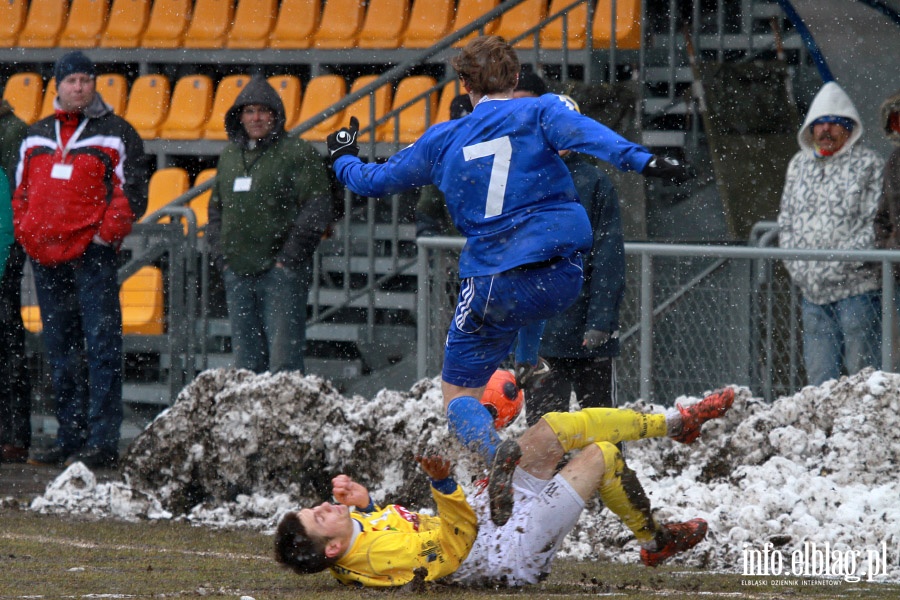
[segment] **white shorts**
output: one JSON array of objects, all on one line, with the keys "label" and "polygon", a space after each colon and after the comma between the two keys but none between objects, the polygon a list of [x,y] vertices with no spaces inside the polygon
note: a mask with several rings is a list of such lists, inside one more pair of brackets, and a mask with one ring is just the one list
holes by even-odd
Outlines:
[{"label": "white shorts", "polygon": [[549,575],[551,563],[566,536],[575,526],[585,505],[582,499],[561,475],[557,474],[550,480],[539,479],[517,468],[513,478],[514,497],[515,501],[512,516],[504,526],[498,528],[490,519],[489,503],[486,491],[482,491],[468,498],[478,517],[479,532],[471,552],[450,580],[470,585],[503,584],[514,586],[537,583]]}]

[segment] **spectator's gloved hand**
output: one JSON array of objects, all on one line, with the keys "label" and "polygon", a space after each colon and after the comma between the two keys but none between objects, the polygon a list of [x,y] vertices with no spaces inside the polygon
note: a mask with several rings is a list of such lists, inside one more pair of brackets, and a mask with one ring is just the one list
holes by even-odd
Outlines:
[{"label": "spectator's gloved hand", "polygon": [[601,346],[611,339],[611,333],[594,329],[592,329],[585,332],[583,344],[588,350],[591,350]]},{"label": "spectator's gloved hand", "polygon": [[660,156],[657,155],[652,158],[643,169],[642,174],[647,177],[656,177],[661,179],[666,183],[672,183],[679,185],[687,181],[696,177],[696,172],[693,167],[673,158]]},{"label": "spectator's gloved hand", "polygon": [[357,141],[359,129],[359,120],[355,117],[351,117],[349,127],[345,127],[327,136],[326,142],[332,165],[340,156],[349,155],[358,156],[359,152]]}]

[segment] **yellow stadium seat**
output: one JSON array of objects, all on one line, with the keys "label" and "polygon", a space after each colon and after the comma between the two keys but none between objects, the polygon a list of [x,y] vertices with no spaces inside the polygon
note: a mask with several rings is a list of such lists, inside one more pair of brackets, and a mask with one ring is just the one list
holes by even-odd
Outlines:
[{"label": "yellow stadium seat", "polygon": [[[162,273],[159,268],[145,265],[123,283],[120,289],[119,296],[122,312],[123,335],[159,335],[164,333],[165,312]],[[30,333],[37,334],[42,333],[42,323],[39,305],[22,305],[21,312],[24,326]]]},{"label": "yellow stadium seat", "polygon": [[100,47],[134,48],[140,45],[141,37],[148,23],[150,14],[150,0],[113,0],[109,15],[107,26],[100,39]]},{"label": "yellow stadium seat", "polygon": [[141,43],[142,47],[155,48],[173,48],[181,46],[188,26],[188,20],[191,14],[191,0],[154,0],[147,27],[143,34]]},{"label": "yellow stadium seat", "polygon": [[42,323],[40,313],[39,305],[22,305],[21,309],[21,313],[25,329],[31,333],[38,334],[42,332]]},{"label": "yellow stadium seat", "polygon": [[34,123],[39,117],[44,91],[42,77],[36,73],[27,72],[13,74],[7,81],[3,93],[3,98],[11,104],[15,113],[20,119],[28,124]]},{"label": "yellow stadium seat", "polygon": [[[529,29],[538,25],[547,16],[547,0],[526,0],[505,13],[500,17],[500,21],[495,34],[510,40],[522,34]],[[534,35],[529,35],[513,45],[517,48],[534,48]]]},{"label": "yellow stadium seat", "polygon": [[326,49],[339,49],[356,47],[358,34],[363,22],[365,11],[364,4],[358,0],[328,0],[324,6],[319,27],[314,35],[314,47]]},{"label": "yellow stadium seat", "polygon": [[122,330],[124,335],[160,335],[164,333],[165,313],[162,272],[159,268],[152,266],[144,266],[122,283],[119,294],[122,313]]},{"label": "yellow stadium seat", "polygon": [[196,74],[183,77],[178,80],[172,93],[168,113],[161,127],[159,137],[166,139],[200,139],[211,109],[213,97],[213,84],[211,78],[205,75]]},{"label": "yellow stadium seat", "polygon": [[410,8],[410,0],[369,0],[368,7],[363,25],[359,33],[357,47],[364,48],[395,49],[401,46],[402,36],[408,20]]},{"label": "yellow stadium seat", "polygon": [[[587,4],[580,4],[567,12],[567,36],[569,49],[584,49],[586,42]],[[563,21],[561,17],[552,21],[541,30],[541,47],[549,49],[561,49],[563,45]],[[557,13],[570,4],[572,0],[551,0],[548,16]]]},{"label": "yellow stadium seat", "polygon": [[[180,167],[166,167],[155,171],[150,179],[148,189],[148,205],[142,221],[150,223],[147,219],[150,214],[165,206],[177,197],[186,192],[189,188],[190,183],[187,171]],[[160,221],[168,221],[167,216]]]},{"label": "yellow stadium seat", "polygon": [[[399,136],[396,141],[406,144],[416,141],[435,120],[437,116],[438,94],[433,89],[436,84],[436,80],[429,76],[420,75],[407,77],[399,82],[393,101],[393,107],[398,108],[429,90],[433,90],[430,94],[399,113]],[[395,127],[395,119],[390,119],[385,129],[387,140],[394,141]]]},{"label": "yellow stadium seat", "polygon": [[42,119],[53,114],[55,109],[54,103],[57,93],[55,78],[51,77],[47,83],[43,96],[41,110],[38,119]]},{"label": "yellow stadium seat", "polygon": [[19,34],[24,25],[27,13],[28,4],[27,0],[5,0],[0,3],[0,47],[12,47],[16,45]]},{"label": "yellow stadium seat", "polygon": [[[477,19],[498,6],[500,0],[459,0],[456,11],[456,17],[454,25],[454,31],[457,31],[470,24]],[[484,35],[491,35],[496,31],[498,23],[497,18],[484,26]],[[478,30],[460,40],[454,46],[461,47],[479,35]]]},{"label": "yellow stadium seat", "polygon": [[59,40],[59,45],[63,47],[77,47],[81,48],[97,46],[99,42],[108,18],[108,5],[107,0],[71,0],[69,15]]},{"label": "yellow stadium seat", "polygon": [[100,94],[104,101],[112,107],[115,114],[123,116],[127,107],[128,95],[128,86],[126,78],[120,74],[104,74],[96,77],[96,91]]},{"label": "yellow stadium seat", "polygon": [[67,0],[31,0],[25,23],[19,35],[18,46],[23,47],[55,47],[65,23],[68,6]]},{"label": "yellow stadium seat", "polygon": [[279,76],[272,76],[267,79],[268,83],[272,86],[279,95],[282,100],[285,111],[285,128],[288,132],[295,127],[299,122],[301,100],[302,96],[302,85],[298,76],[288,75],[281,75]]},{"label": "yellow stadium seat", "polygon": [[[345,111],[348,116],[356,116],[359,121],[360,131],[362,132],[373,123],[384,116],[391,106],[392,87],[389,82],[375,90],[375,108],[373,113],[371,106],[370,96],[364,96],[349,106]],[[357,78],[352,85],[350,92],[355,92],[370,84],[377,79],[379,75],[365,75]],[[384,140],[389,126],[384,123],[376,127],[376,141]],[[358,138],[359,142],[367,142],[371,140],[369,132],[361,133]]]},{"label": "yellow stadium seat", "polygon": [[220,48],[224,45],[234,14],[234,8],[232,0],[196,0],[188,28],[183,43],[184,47],[201,48]]},{"label": "yellow stadium seat", "polygon": [[320,0],[282,0],[275,25],[270,36],[269,48],[302,49],[309,48],[312,43],[313,36],[318,26],[320,15]]},{"label": "yellow stadium seat", "polygon": [[[342,76],[331,74],[313,77],[308,84],[302,98],[299,124],[304,122],[342,99],[347,93],[346,83]],[[309,141],[325,141],[328,135],[344,124],[344,118],[345,111],[340,111],[301,134],[302,138]]]},{"label": "yellow stadium seat", "polygon": [[454,0],[415,0],[412,7],[407,28],[403,36],[402,47],[407,48],[425,48],[431,46],[450,33],[453,27],[455,4]]},{"label": "yellow stadium seat", "polygon": [[[210,189],[196,197],[189,202],[189,206],[194,212],[196,216],[199,236],[203,236],[205,227],[208,221],[208,205],[213,191]],[[198,174],[194,183],[195,187],[207,181],[215,176],[217,171],[214,167],[202,171]]]},{"label": "yellow stadium seat", "polygon": [[[616,49],[635,50],[640,48],[642,36],[641,27],[641,0],[617,0],[616,5]],[[598,0],[593,23],[593,42],[595,48],[610,48],[612,15],[611,8],[611,0]]]},{"label": "yellow stadium seat", "polygon": [[239,0],[234,15],[234,23],[227,37],[226,48],[261,48],[266,47],[277,16],[278,7],[277,0]]},{"label": "yellow stadium seat", "polygon": [[160,128],[167,114],[170,98],[170,83],[164,75],[144,75],[136,79],[133,84],[129,95],[124,117],[138,132],[143,139],[154,139],[158,137]]},{"label": "yellow stadium seat", "polygon": [[231,75],[223,78],[217,86],[210,115],[207,121],[203,135],[204,139],[223,140],[228,139],[225,127],[224,119],[227,112],[232,106],[239,93],[250,80],[250,75]]},{"label": "yellow stadium seat", "polygon": [[450,109],[453,99],[457,96],[466,92],[460,84],[457,89],[457,81],[453,80],[446,84],[442,90],[440,95],[440,99],[435,120],[435,123],[450,121]]}]

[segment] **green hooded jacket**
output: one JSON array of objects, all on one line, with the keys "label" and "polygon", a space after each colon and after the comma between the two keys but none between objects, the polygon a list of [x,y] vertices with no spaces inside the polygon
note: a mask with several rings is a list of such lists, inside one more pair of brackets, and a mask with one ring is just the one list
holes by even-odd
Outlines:
[{"label": "green hooded jacket", "polygon": [[[220,155],[209,207],[209,217],[206,234],[213,258],[220,269],[228,268],[239,275],[253,275],[269,270],[279,261],[288,269],[298,267],[314,253],[323,233],[332,220],[332,204],[329,179],[322,158],[312,146],[298,137],[288,135],[284,130],[285,114],[282,100],[263,77],[254,77],[241,92],[225,117],[225,127],[230,143]],[[252,104],[265,105],[275,113],[274,128],[268,136],[258,142],[250,141],[239,119],[243,107]]]}]

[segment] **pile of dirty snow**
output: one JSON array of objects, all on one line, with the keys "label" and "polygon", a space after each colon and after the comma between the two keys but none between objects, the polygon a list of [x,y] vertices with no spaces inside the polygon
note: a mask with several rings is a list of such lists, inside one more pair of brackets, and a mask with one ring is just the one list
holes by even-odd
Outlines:
[{"label": "pile of dirty snow", "polygon": [[[484,475],[485,465],[448,435],[438,380],[421,380],[409,392],[383,391],[372,399],[342,396],[324,379],[287,373],[256,375],[245,371],[215,370],[203,373],[134,442],[123,460],[122,481],[99,484],[79,462],[62,473],[30,507],[36,511],[92,514],[129,519],[182,519],[213,526],[247,526],[271,532],[283,512],[328,499],[331,477],[344,471],[369,487],[376,503],[394,502],[413,507],[432,507],[427,481],[413,459],[416,454],[439,450],[454,461],[456,478],[471,492],[471,482]],[[747,553],[767,549],[780,551],[789,567],[792,554],[812,548],[860,556],[858,572],[865,573],[868,553],[890,558],[872,579],[900,581],[900,484],[893,472],[900,459],[900,375],[867,370],[854,376],[807,389],[769,404],[738,387],[734,406],[725,418],[705,424],[702,439],[688,447],[663,438],[626,443],[625,456],[629,466],[637,472],[661,522],[701,517],[709,521],[709,535],[697,548],[671,562],[741,573]],[[637,562],[637,547],[631,534],[616,517],[595,502],[584,514],[563,548],[561,557]],[[503,435],[518,435],[525,428],[521,416]],[[629,407],[643,411],[663,411],[664,407],[637,402]],[[688,405],[700,397],[672,399]]]}]

